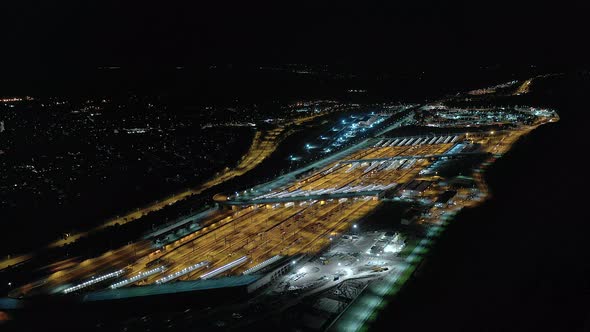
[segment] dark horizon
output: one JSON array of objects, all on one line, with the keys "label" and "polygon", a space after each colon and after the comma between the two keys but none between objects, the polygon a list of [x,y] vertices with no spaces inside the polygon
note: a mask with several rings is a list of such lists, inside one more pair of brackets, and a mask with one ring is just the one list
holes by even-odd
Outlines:
[{"label": "dark horizon", "polygon": [[249,4],[237,3],[228,4],[198,3],[164,4],[160,2],[122,3],[114,1],[87,3],[68,1],[56,4],[13,1],[4,5],[2,24],[4,50],[0,67],[4,70],[21,70],[27,68],[118,66],[132,66],[150,67],[221,63],[334,63],[431,64],[553,63],[584,61],[585,14],[590,8],[586,1],[578,1],[562,6],[543,3],[509,3],[477,4],[465,1],[443,2],[430,0],[419,2],[364,4],[353,2],[330,2],[319,4],[308,2],[293,2]]}]

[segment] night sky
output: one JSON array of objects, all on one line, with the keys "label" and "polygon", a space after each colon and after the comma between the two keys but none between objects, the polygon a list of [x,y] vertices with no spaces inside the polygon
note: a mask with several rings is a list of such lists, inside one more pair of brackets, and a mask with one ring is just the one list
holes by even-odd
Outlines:
[{"label": "night sky", "polygon": [[181,65],[201,63],[349,63],[367,62],[402,65],[428,63],[515,63],[579,61],[584,59],[585,16],[590,7],[587,1],[573,1],[561,6],[543,2],[525,3],[458,1],[460,2],[430,1],[384,1],[379,3],[332,1],[231,2],[227,1],[170,3],[163,1],[58,1],[6,1],[1,4],[2,19],[0,24],[3,48],[1,67],[12,72],[29,67],[66,66],[135,65],[146,66]]}]

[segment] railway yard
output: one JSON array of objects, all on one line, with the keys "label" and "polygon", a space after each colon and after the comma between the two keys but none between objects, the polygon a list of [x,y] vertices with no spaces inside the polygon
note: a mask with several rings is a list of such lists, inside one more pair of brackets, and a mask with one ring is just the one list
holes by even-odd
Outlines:
[{"label": "railway yard", "polygon": [[[64,295],[156,285],[193,280],[204,280],[261,273],[288,260],[289,272],[276,276],[257,298],[283,298],[275,310],[287,307],[300,298],[323,293],[345,281],[360,280],[363,287],[375,279],[391,288],[416,261],[435,229],[463,207],[475,205],[488,195],[481,170],[503,154],[521,137],[539,125],[558,120],[557,114],[549,110],[516,109],[503,121],[501,116],[494,119],[494,125],[504,124],[500,127],[479,127],[475,121],[471,126],[447,130],[451,116],[440,117],[447,110],[420,108],[424,116],[415,124],[433,127],[431,119],[444,118],[443,130],[400,135],[394,131],[366,138],[336,160],[332,160],[295,176],[286,174],[268,183],[227,195],[216,195],[217,208],[196,221],[193,228],[177,234],[173,239],[164,235],[139,241],[47,276],[42,281],[19,288],[13,293],[41,292]],[[387,205],[404,203],[411,207],[402,219],[379,220],[379,227],[371,225],[378,211]],[[453,175],[455,164],[464,160],[476,160],[477,166]],[[352,304],[339,321],[346,323],[345,329],[353,325],[350,312],[358,309]],[[331,311],[334,316],[345,310],[348,304]],[[370,315],[370,306],[363,305],[363,315]],[[317,306],[331,301],[318,298]],[[458,180],[467,181],[470,185],[456,185]],[[494,108],[486,112],[497,114]],[[325,329],[327,322],[318,325]]]}]

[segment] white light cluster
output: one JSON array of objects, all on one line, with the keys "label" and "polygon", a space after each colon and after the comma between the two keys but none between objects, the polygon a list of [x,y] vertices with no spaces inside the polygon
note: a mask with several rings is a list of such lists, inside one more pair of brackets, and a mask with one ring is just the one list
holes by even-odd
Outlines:
[{"label": "white light cluster", "polygon": [[136,282],[154,274],[159,273],[165,271],[165,266],[161,266],[151,270],[145,271],[138,274],[134,276],[111,285],[110,288],[113,289],[119,288]]},{"label": "white light cluster", "polygon": [[413,137],[381,140],[372,147],[381,147],[404,146],[413,145],[411,146],[420,145],[425,145],[447,143],[453,143],[460,137],[457,135],[447,135],[447,136]]},{"label": "white light cluster", "polygon": [[265,267],[270,265],[281,259],[284,256],[278,255],[276,255],[265,261],[245,271],[243,274],[246,275],[256,272],[260,270]]},{"label": "white light cluster", "polygon": [[209,264],[209,262],[207,261],[203,261],[196,264],[183,269],[172,274],[166,276],[156,281],[156,284],[160,284],[165,283],[171,280],[175,279],[184,275],[199,268]]},{"label": "white light cluster", "polygon": [[125,273],[125,269],[122,269],[117,271],[100,276],[96,278],[91,279],[80,284],[67,288],[62,292],[66,294],[67,294],[81,289],[89,286],[103,281],[112,278],[117,277]]},{"label": "white light cluster", "polygon": [[324,195],[344,193],[349,193],[367,191],[377,191],[386,190],[398,184],[392,183],[387,185],[380,185],[374,184],[362,186],[349,186],[319,189],[315,190],[305,190],[299,189],[292,191],[285,190],[278,192],[274,192],[256,197],[254,200],[262,199],[277,198],[285,198],[303,196],[320,195]]},{"label": "white light cluster", "polygon": [[230,269],[246,262],[248,258],[247,256],[244,256],[240,258],[223,266],[222,266],[204,274],[199,278],[203,279],[208,279],[220,274]]}]

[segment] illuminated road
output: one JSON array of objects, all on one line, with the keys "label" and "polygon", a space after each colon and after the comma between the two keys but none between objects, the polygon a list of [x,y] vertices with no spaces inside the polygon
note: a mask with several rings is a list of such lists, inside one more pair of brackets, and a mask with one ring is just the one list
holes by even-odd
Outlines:
[{"label": "illuminated road", "polygon": [[27,254],[25,255],[21,255],[5,259],[6,260],[0,261],[0,270],[7,268],[7,267],[15,265],[23,262],[28,260],[33,257],[32,256],[31,254]]}]

